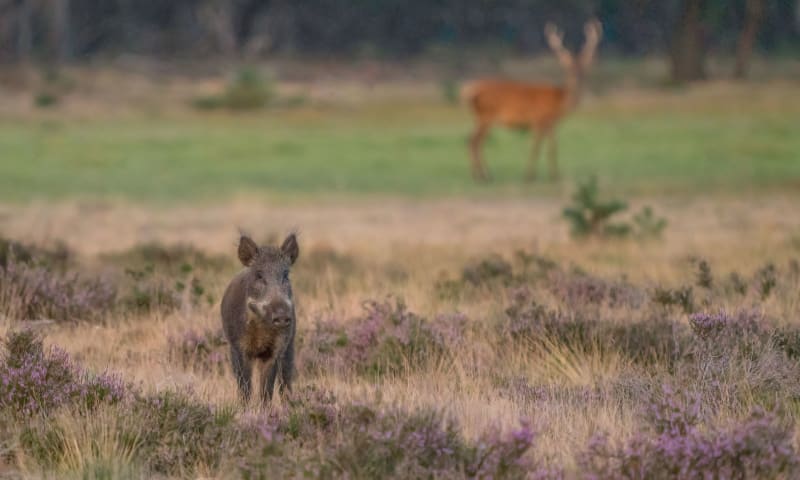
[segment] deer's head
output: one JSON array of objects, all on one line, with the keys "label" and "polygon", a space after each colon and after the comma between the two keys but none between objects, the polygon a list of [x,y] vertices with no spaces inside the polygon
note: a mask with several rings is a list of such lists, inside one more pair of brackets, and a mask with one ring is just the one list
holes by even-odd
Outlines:
[{"label": "deer's head", "polygon": [[592,19],[584,24],[585,42],[579,54],[575,55],[563,46],[563,32],[551,23],[546,24],[544,31],[546,40],[555,54],[567,77],[567,88],[577,88],[592,64],[597,47],[602,37],[602,25],[597,19]]}]

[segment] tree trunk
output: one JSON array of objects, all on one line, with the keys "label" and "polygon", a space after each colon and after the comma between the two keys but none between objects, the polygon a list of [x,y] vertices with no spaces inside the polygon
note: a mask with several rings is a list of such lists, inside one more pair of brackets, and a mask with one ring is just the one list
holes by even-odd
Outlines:
[{"label": "tree trunk", "polygon": [[706,0],[682,0],[679,17],[672,41],[671,62],[671,70],[673,82],[681,83],[706,79],[706,70],[705,66],[706,52],[703,18],[706,8]]},{"label": "tree trunk", "polygon": [[71,53],[70,22],[70,0],[55,0],[53,3],[53,9],[51,13],[51,54],[55,64],[59,64],[65,61],[70,57]]},{"label": "tree trunk", "polygon": [[757,36],[758,31],[764,14],[765,0],[746,0],[746,14],[745,23],[737,44],[736,61],[734,76],[741,79],[746,77],[748,73],[751,55]]},{"label": "tree trunk", "polygon": [[236,56],[237,52],[237,47],[236,34],[233,21],[232,6],[229,2],[214,0],[205,3],[200,5],[200,17],[215,40],[215,45],[223,55],[230,56]]},{"label": "tree trunk", "polygon": [[32,0],[22,0],[18,8],[17,15],[17,21],[18,25],[17,32],[17,58],[23,62],[27,62],[30,58],[32,51]]}]

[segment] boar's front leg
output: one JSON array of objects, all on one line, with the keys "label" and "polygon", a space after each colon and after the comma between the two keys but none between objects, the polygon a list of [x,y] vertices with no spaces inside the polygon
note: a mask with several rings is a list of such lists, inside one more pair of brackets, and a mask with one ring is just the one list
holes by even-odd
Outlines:
[{"label": "boar's front leg", "polygon": [[270,402],[273,395],[274,387],[279,366],[277,361],[274,358],[264,363],[263,362],[261,374],[261,400],[263,406]]},{"label": "boar's front leg", "polygon": [[280,364],[281,380],[280,393],[283,394],[285,390],[291,393],[292,389],[291,383],[294,371],[294,345],[292,341],[287,347]]},{"label": "boar's front leg", "polygon": [[246,358],[241,350],[237,346],[231,345],[231,358],[233,373],[236,378],[241,401],[246,404],[249,400],[251,393],[252,367],[251,360]]}]

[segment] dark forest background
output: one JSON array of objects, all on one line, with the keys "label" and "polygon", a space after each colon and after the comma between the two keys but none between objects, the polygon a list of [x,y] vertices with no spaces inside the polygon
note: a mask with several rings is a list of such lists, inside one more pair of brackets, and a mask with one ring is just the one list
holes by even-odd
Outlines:
[{"label": "dark forest background", "polygon": [[262,57],[272,55],[366,55],[396,58],[423,55],[433,50],[501,49],[516,53],[535,54],[547,48],[541,32],[545,22],[554,21],[566,31],[568,41],[578,43],[583,22],[592,16],[602,19],[606,31],[601,49],[620,56],[669,55],[674,80],[702,79],[705,75],[705,60],[709,54],[736,56],[737,74],[745,75],[751,51],[773,54],[792,55],[800,50],[800,0],[333,0],[0,0],[0,62],[11,63],[22,61],[77,62],[128,54],[159,58]]}]

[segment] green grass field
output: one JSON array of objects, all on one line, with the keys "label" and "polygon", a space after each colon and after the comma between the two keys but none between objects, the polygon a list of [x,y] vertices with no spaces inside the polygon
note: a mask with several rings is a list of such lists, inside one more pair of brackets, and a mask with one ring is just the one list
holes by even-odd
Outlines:
[{"label": "green grass field", "polygon": [[[432,196],[465,194],[551,192],[572,186],[574,180],[596,174],[609,189],[626,192],[663,192],[682,193],[796,187],[800,178],[800,105],[793,85],[771,85],[723,87],[690,92],[648,92],[638,101],[619,93],[587,101],[559,130],[562,182],[527,185],[521,180],[530,149],[529,135],[497,129],[487,143],[486,156],[495,181],[488,186],[474,184],[469,174],[466,145],[471,122],[465,108],[423,101],[367,103],[358,108],[310,107],[242,115],[189,113],[75,120],[64,114],[0,119],[0,201],[108,195],[144,201],[186,200],[245,192],[277,195],[386,193],[395,195]],[[544,157],[540,164],[540,178],[548,178]]]}]

